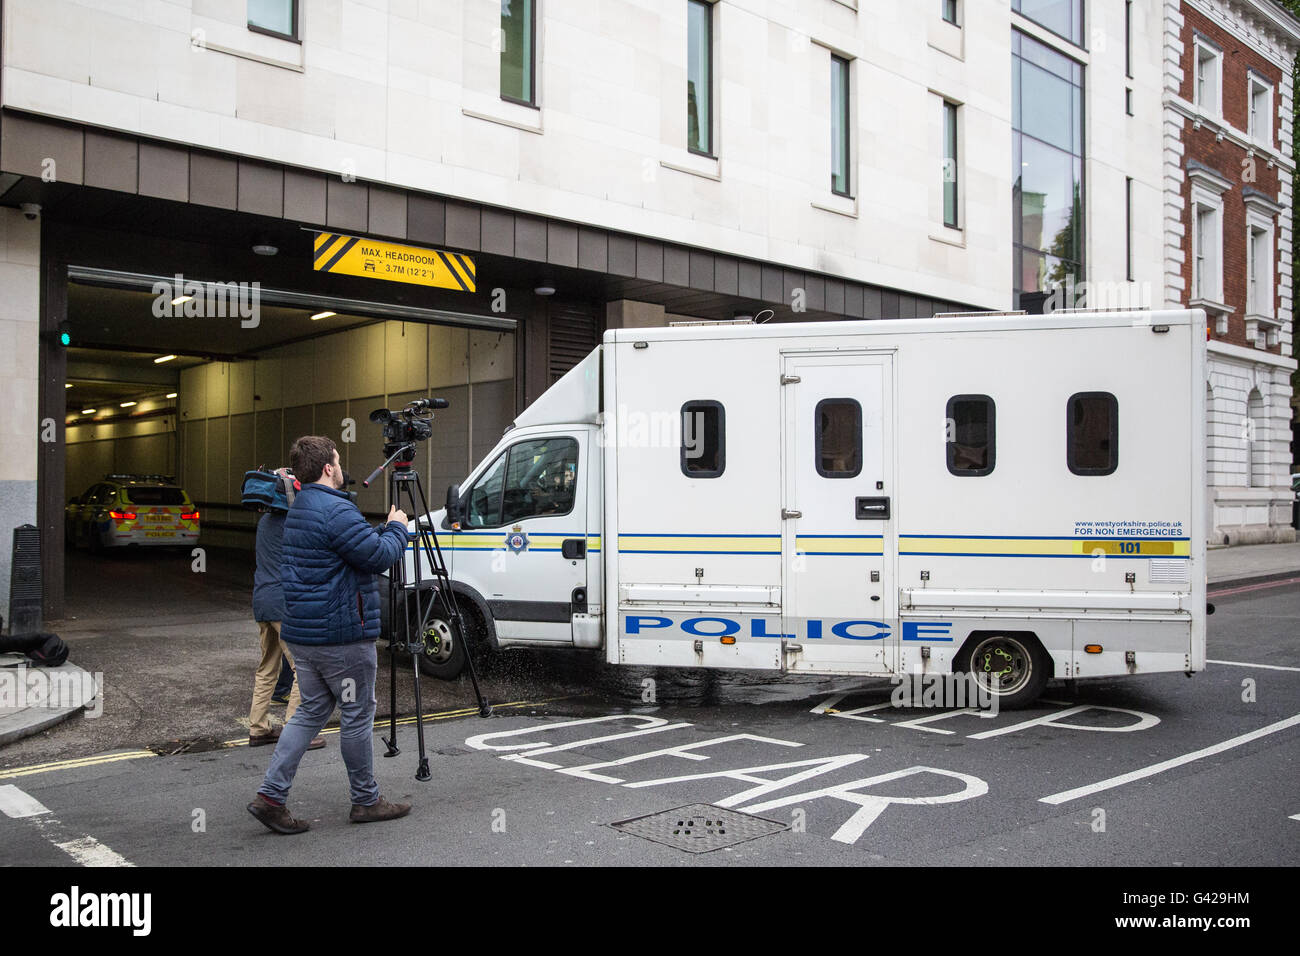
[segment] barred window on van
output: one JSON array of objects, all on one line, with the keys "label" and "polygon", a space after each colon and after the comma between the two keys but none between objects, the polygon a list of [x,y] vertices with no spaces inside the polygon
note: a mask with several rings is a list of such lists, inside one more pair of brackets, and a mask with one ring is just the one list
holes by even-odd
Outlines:
[{"label": "barred window on van", "polygon": [[863,434],[861,405],[851,398],[831,398],[818,401],[814,413],[815,433],[815,464],[818,474],[827,478],[853,478],[861,473]]},{"label": "barred window on van", "polygon": [[1118,403],[1114,395],[1106,392],[1084,392],[1072,395],[1067,402],[1067,464],[1072,473],[1083,476],[1102,476],[1112,474],[1118,467]]},{"label": "barred window on van", "polygon": [[693,478],[715,478],[721,476],[725,468],[725,411],[720,402],[709,400],[687,401],[681,408],[681,440],[680,463],[683,474]]},{"label": "barred window on van", "polygon": [[986,476],[994,470],[996,453],[995,432],[996,411],[994,400],[987,395],[966,394],[954,396],[947,402],[945,435],[947,468],[954,475],[968,477]]}]

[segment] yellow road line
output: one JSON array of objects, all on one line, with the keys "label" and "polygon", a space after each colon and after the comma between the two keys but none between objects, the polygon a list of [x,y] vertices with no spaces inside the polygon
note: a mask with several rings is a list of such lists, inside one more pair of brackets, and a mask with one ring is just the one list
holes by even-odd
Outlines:
[{"label": "yellow road line", "polygon": [[72,769],[85,766],[92,766],[116,762],[158,756],[153,750],[137,750],[120,753],[107,754],[84,758],[72,758],[65,760],[4,770],[0,770],[0,780],[60,770]]}]

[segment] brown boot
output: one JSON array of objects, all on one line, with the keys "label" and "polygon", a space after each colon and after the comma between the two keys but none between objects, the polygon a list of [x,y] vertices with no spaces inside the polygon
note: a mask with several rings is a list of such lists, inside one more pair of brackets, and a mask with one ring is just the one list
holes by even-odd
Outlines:
[{"label": "brown boot", "polygon": [[408,804],[392,803],[380,796],[376,803],[368,806],[362,805],[352,805],[349,820],[353,823],[375,822],[396,819],[407,815],[412,807]]},{"label": "brown boot", "polygon": [[286,806],[274,804],[259,793],[246,808],[252,815],[267,827],[277,833],[287,835],[302,833],[310,828],[307,822],[294,818],[289,812]]}]

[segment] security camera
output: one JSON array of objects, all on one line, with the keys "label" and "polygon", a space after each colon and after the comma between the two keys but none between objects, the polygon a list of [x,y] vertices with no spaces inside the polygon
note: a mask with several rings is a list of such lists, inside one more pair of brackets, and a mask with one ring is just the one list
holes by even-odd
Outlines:
[{"label": "security camera", "polygon": [[34,203],[21,203],[19,207],[25,218],[30,221],[36,220],[39,216],[41,212],[41,208],[40,204]]}]

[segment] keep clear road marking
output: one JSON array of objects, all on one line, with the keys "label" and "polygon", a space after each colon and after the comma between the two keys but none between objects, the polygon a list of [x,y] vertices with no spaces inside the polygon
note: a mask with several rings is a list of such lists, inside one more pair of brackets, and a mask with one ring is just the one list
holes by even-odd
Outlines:
[{"label": "keep clear road marking", "polygon": [[1242,745],[1300,724],[1300,713],[1253,731],[1230,739],[1203,749],[1095,783],[1041,798],[1039,802],[1057,805],[1072,801],[1102,791],[1115,788]]},{"label": "keep clear road marking", "polygon": [[1285,671],[1300,672],[1300,667],[1285,666],[1216,660],[1207,660],[1207,664],[1223,665]]},{"label": "keep clear road marking", "polygon": [[115,851],[89,836],[72,837],[44,805],[14,785],[2,785],[0,789],[0,812],[13,819],[31,819],[42,836],[82,866],[134,866]]}]

